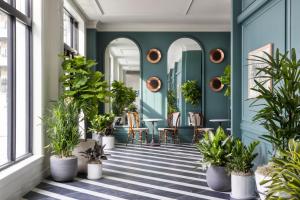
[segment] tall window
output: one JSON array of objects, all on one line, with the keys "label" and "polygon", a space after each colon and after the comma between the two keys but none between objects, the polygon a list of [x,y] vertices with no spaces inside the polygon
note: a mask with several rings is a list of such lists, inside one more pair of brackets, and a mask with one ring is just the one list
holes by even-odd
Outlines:
[{"label": "tall window", "polygon": [[64,10],[64,35],[65,53],[68,54],[73,54],[78,52],[78,23],[74,17],[66,10]]},{"label": "tall window", "polygon": [[32,133],[31,118],[32,103],[31,71],[31,45],[32,40],[31,37],[31,0],[0,0],[0,86],[0,170],[28,157],[32,152]]}]

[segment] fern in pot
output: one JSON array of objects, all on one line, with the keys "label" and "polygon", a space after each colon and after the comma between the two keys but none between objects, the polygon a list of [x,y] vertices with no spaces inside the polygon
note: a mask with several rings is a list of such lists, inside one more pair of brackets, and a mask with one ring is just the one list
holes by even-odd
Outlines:
[{"label": "fern in pot", "polygon": [[252,170],[253,165],[253,161],[258,154],[253,152],[259,143],[258,141],[251,142],[248,147],[243,145],[243,143],[239,139],[235,139],[233,147],[231,153],[230,159],[227,165],[227,169],[231,172],[231,197],[234,199],[254,199],[256,195],[256,191],[255,184],[254,174]]},{"label": "fern in pot", "polygon": [[49,113],[45,116],[44,120],[46,127],[46,132],[48,136],[49,140],[49,145],[45,147],[51,149],[53,154],[50,158],[50,169],[52,177],[55,181],[72,181],[77,174],[78,165],[77,161],[77,157],[72,155],[73,150],[79,142],[80,134],[79,135],[78,121],[79,111],[78,106],[71,101],[60,100],[52,106]]},{"label": "fern in pot", "polygon": [[106,147],[104,148],[109,149],[110,149],[114,148],[115,138],[114,138],[112,125],[114,120],[114,114],[110,113],[106,113],[102,115],[95,115],[91,122],[90,132],[91,131],[92,132],[92,136],[95,141],[100,145],[105,145]]},{"label": "fern in pot", "polygon": [[107,160],[106,156],[104,154],[104,150],[105,144],[104,146],[98,145],[96,142],[93,148],[90,148],[83,152],[81,152],[83,157],[87,158],[88,159],[87,168],[87,178],[93,180],[100,179],[102,176],[102,160]]},{"label": "fern in pot", "polygon": [[219,191],[230,191],[231,187],[231,180],[230,176],[226,170],[226,166],[229,161],[230,156],[232,148],[232,141],[231,137],[226,135],[225,131],[219,126],[215,134],[212,132],[206,132],[201,140],[195,145],[203,157],[202,165],[207,168],[206,177],[208,186],[214,190]]}]

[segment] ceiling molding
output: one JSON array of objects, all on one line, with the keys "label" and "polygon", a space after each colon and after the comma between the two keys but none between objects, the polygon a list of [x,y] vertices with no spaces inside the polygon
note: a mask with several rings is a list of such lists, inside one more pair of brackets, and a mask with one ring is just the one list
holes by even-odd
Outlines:
[{"label": "ceiling molding", "polygon": [[97,29],[97,27],[98,21],[87,21],[86,24],[86,28],[89,29]]},{"label": "ceiling molding", "polygon": [[132,23],[128,24],[124,23],[120,24],[104,24],[98,23],[97,27],[97,31],[102,32],[133,32],[131,31],[140,32],[145,32],[143,31],[152,32],[205,32],[230,32],[231,28],[230,23],[214,24],[144,24],[136,24]]},{"label": "ceiling molding", "polygon": [[190,3],[189,3],[185,13],[185,15],[189,15],[188,14],[192,6],[194,0],[190,0]]},{"label": "ceiling molding", "polygon": [[69,5],[73,7],[73,8],[80,16],[85,22],[88,21],[88,18],[86,14],[78,4],[76,1],[68,0],[67,1],[68,4],[69,2]]}]

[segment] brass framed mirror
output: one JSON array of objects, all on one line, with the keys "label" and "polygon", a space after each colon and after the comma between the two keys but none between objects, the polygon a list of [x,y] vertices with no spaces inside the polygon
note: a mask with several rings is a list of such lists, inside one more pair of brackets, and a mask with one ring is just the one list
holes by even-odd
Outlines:
[{"label": "brass framed mirror", "polygon": [[209,85],[210,89],[214,92],[219,92],[224,88],[224,84],[222,84],[220,77],[214,77],[210,80]]},{"label": "brass framed mirror", "polygon": [[158,63],[161,59],[162,56],[160,51],[158,49],[152,48],[154,49],[150,49],[147,53],[147,61],[153,64],[154,64]]},{"label": "brass framed mirror", "polygon": [[152,76],[148,78],[146,82],[146,85],[148,89],[152,92],[158,92],[161,88],[162,84],[160,79],[159,78],[155,76]]},{"label": "brass framed mirror", "polygon": [[222,63],[225,57],[224,53],[222,49],[216,48],[218,49],[212,49],[210,52],[210,61],[217,64]]}]

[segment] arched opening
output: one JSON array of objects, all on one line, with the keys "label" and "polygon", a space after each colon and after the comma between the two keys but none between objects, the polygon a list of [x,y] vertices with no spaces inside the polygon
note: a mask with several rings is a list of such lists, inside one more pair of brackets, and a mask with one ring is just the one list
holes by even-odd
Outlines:
[{"label": "arched opening", "polygon": [[[136,43],[131,40],[127,38],[117,38],[110,42],[105,51],[105,78],[111,87],[113,82],[116,81],[123,82],[126,87],[130,87],[136,91],[136,99],[134,103],[133,103],[136,107],[138,111],[141,110],[140,101],[141,97],[140,86],[141,85],[140,74],[141,69],[140,62],[141,58],[140,56],[140,52],[139,48]],[[112,112],[112,103],[107,103],[105,106],[105,112]],[[124,115],[122,120],[121,125],[126,125],[127,123]]]},{"label": "arched opening", "polygon": [[201,97],[198,100],[199,103],[195,105],[192,105],[186,101],[182,91],[182,87],[186,82],[191,81],[195,81],[199,88],[202,88],[203,82],[202,72],[203,58],[203,50],[197,41],[193,39],[185,37],[178,39],[171,44],[168,50],[168,99],[167,103],[168,113],[169,114],[178,110],[181,114],[181,126],[188,126],[188,112],[203,112],[203,101]]}]

